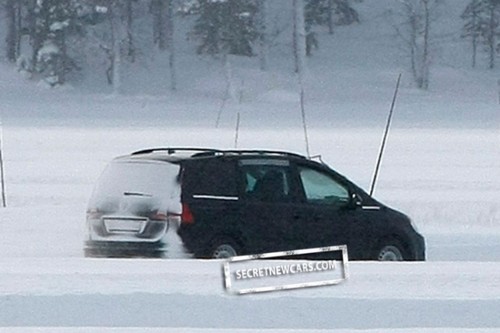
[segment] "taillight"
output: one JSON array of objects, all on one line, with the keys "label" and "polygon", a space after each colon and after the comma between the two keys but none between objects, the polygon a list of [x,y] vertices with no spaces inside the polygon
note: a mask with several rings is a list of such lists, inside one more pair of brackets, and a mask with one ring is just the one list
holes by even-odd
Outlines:
[{"label": "taillight", "polygon": [[89,208],[86,213],[87,213],[87,219],[100,219],[102,217],[103,213],[97,209],[95,208]]},{"label": "taillight", "polygon": [[167,221],[167,214],[165,212],[157,211],[148,217],[152,220],[157,221]]},{"label": "taillight", "polygon": [[183,203],[182,205],[181,222],[181,223],[188,224],[193,224],[194,222],[194,217],[187,204]]}]

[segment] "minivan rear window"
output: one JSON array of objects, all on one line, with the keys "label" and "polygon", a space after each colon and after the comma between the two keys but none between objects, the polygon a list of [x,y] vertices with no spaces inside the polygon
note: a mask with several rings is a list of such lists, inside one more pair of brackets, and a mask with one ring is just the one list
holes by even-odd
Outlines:
[{"label": "minivan rear window", "polygon": [[174,212],[180,211],[180,185],[178,181],[179,170],[179,166],[171,163],[156,161],[134,161],[127,160],[123,161],[113,161],[108,165],[99,179],[91,197],[90,204],[93,208],[99,208],[99,206],[115,206],[121,202],[124,197],[136,197],[148,201],[159,209]]}]

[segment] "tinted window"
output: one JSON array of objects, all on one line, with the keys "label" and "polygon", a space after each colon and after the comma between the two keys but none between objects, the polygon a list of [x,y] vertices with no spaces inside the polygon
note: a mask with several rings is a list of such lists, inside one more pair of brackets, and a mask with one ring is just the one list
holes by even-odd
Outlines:
[{"label": "tinted window", "polygon": [[234,161],[221,159],[207,159],[205,160],[195,160],[188,164],[184,172],[183,184],[191,195],[233,196],[237,196],[236,177]]},{"label": "tinted window", "polygon": [[310,168],[300,167],[299,170],[300,178],[302,183],[305,196],[307,201],[311,203],[326,204],[338,204],[342,205],[347,203],[349,199],[349,193],[346,187],[340,184],[327,174]]},{"label": "tinted window", "polygon": [[251,200],[266,202],[286,202],[291,200],[289,168],[287,161],[273,161],[249,160],[240,162],[243,178],[243,185],[245,197]]}]

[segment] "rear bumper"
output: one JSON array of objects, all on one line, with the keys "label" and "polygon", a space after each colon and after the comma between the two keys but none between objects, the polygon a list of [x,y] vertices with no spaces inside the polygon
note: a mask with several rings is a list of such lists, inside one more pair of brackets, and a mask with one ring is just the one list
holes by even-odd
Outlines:
[{"label": "rear bumper", "polygon": [[165,252],[165,245],[163,241],[168,229],[169,224],[164,222],[149,221],[138,231],[127,231],[121,230],[114,232],[110,232],[101,219],[89,219],[87,222],[87,239],[84,244],[84,255],[87,257],[101,257],[105,258],[110,257],[153,257],[155,258],[162,257]]},{"label": "rear bumper", "polygon": [[144,226],[140,230],[134,231],[120,231],[112,232],[107,229],[102,219],[89,219],[87,222],[87,238],[89,242],[93,241],[95,243],[127,243],[131,244],[136,243],[155,243],[161,241],[169,229],[169,222],[160,222],[150,221],[144,222]]},{"label": "rear bumper", "polygon": [[157,257],[161,257],[165,250],[165,244],[160,241],[152,243],[136,242],[123,242],[91,241],[86,241],[84,244],[84,253],[86,257],[129,257],[136,256]]}]

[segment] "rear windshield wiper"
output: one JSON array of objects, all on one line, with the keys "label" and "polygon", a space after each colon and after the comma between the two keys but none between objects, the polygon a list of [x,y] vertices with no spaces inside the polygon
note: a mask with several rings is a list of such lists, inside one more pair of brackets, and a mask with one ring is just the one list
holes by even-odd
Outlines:
[{"label": "rear windshield wiper", "polygon": [[124,192],[123,195],[128,196],[135,196],[148,197],[152,197],[152,195],[150,194],[138,192]]}]

